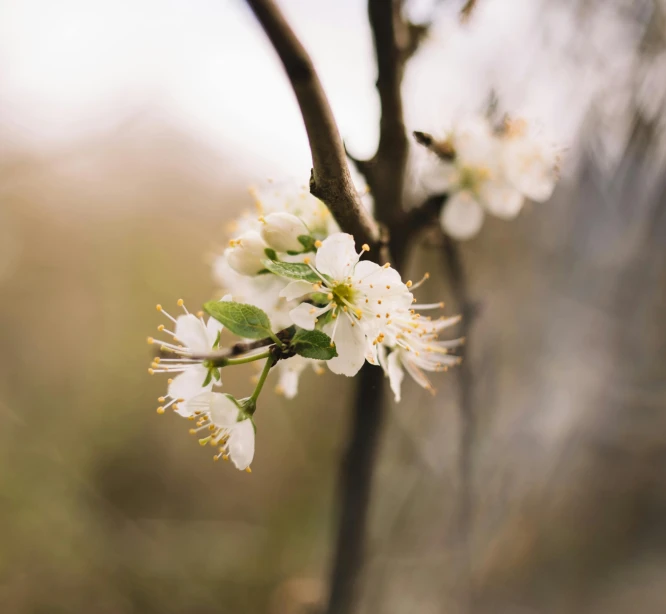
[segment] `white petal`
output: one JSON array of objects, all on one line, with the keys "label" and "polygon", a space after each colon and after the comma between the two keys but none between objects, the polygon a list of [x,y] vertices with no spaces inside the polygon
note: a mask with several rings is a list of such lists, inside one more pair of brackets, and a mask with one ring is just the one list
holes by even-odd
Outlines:
[{"label": "white petal", "polygon": [[238,419],[239,411],[238,407],[228,395],[220,393],[210,393],[213,395],[210,407],[210,416],[211,420],[216,426],[224,428],[234,428]]},{"label": "white petal", "polygon": [[505,146],[503,159],[506,175],[513,185],[527,197],[533,200],[541,202],[548,200],[552,194],[557,178],[557,153],[555,149],[538,140],[526,137],[509,140]]},{"label": "white petal", "polygon": [[326,238],[318,249],[316,256],[316,267],[320,272],[330,276],[335,280],[342,280],[348,276],[358,261],[359,257],[356,251],[354,239],[351,235],[344,233],[337,233]]},{"label": "white petal", "polygon": [[524,201],[523,195],[516,189],[507,183],[500,181],[488,181],[483,183],[480,189],[480,198],[487,211],[492,214],[503,219],[512,219],[516,217],[522,208]]},{"label": "white petal", "polygon": [[184,417],[189,417],[193,415],[197,412],[203,413],[209,411],[211,403],[216,393],[214,393],[208,390],[191,398],[184,403],[179,404],[176,413]]},{"label": "white petal", "polygon": [[296,299],[313,292],[313,283],[299,280],[290,282],[287,286],[280,291],[279,296],[284,298],[289,301]]},{"label": "white petal", "polygon": [[[327,361],[328,366],[333,373],[349,376],[353,376],[358,372],[365,362],[366,341],[364,332],[358,324],[353,326],[348,318],[341,312],[338,318],[339,320],[335,334],[334,340],[338,356]],[[330,337],[333,333],[333,328],[336,322],[331,322],[325,327],[325,331]]]},{"label": "white petal", "polygon": [[462,240],[468,239],[477,234],[480,229],[483,222],[484,214],[483,210],[470,193],[466,191],[462,191],[455,194],[449,198],[442,210],[440,217],[440,222],[444,231],[451,236],[457,239]]},{"label": "white petal", "polygon": [[401,401],[401,385],[404,378],[404,374],[402,368],[398,351],[392,351],[388,358],[388,363],[387,370],[391,389],[393,392],[396,403]]},{"label": "white petal", "polygon": [[224,254],[229,265],[233,270],[242,275],[249,276],[255,275],[264,268],[262,261],[267,258],[264,250],[268,247],[259,234],[254,231],[248,231],[236,239],[237,243],[236,245],[225,250]]},{"label": "white petal", "polygon": [[295,251],[303,251],[304,247],[298,240],[298,236],[302,235],[309,234],[307,229],[299,218],[292,214],[285,212],[275,212],[266,216],[261,227],[261,235],[264,240],[270,247],[280,252]]},{"label": "white petal", "polygon": [[319,316],[330,310],[328,305],[321,308],[318,308],[308,303],[302,303],[289,312],[292,322],[298,326],[307,330],[313,330],[317,321]]},{"label": "white petal", "polygon": [[210,350],[217,339],[218,335],[222,330],[223,326],[219,321],[212,317],[210,317],[206,324],[206,333],[208,340],[208,350]]},{"label": "white petal", "polygon": [[254,457],[255,445],[255,436],[254,427],[250,418],[240,422],[234,427],[229,436],[228,447],[229,456],[237,469],[242,470],[246,469],[251,463]]},{"label": "white petal", "polygon": [[208,339],[206,328],[199,318],[192,314],[178,316],[174,333],[176,338],[183,344],[194,352],[208,352],[211,348]]},{"label": "white petal", "polygon": [[204,392],[211,390],[212,383],[204,387],[202,385],[208,374],[208,370],[200,365],[193,365],[183,372],[176,376],[168,387],[168,393],[171,398],[188,400]]},{"label": "white petal", "polygon": [[298,355],[279,362],[277,368],[279,374],[278,385],[285,397],[291,399],[297,395],[299,378],[302,372],[309,363],[315,362]]}]

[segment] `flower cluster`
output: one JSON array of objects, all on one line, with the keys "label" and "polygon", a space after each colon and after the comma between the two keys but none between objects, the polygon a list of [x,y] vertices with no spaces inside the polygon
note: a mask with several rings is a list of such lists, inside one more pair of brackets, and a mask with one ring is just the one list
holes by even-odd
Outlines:
[{"label": "flower cluster", "polygon": [[[174,318],[158,304],[157,308],[168,321],[157,328],[167,340],[147,339],[160,350],[148,371],[169,375],[166,394],[159,398],[158,414],[170,409],[193,423],[190,433],[199,435],[200,445],[216,447],[215,460],[228,459],[239,469],[249,471],[254,456],[256,427],[254,417],[260,392],[274,366],[278,376],[276,390],[291,399],[297,394],[300,375],[308,368],[322,374],[325,363],[331,372],[353,378],[366,363],[382,368],[398,403],[401,399],[402,385],[406,373],[423,388],[434,391],[427,374],[446,370],[461,361],[454,351],[464,339],[440,339],[439,335],[458,322],[458,317],[431,318],[424,313],[444,308],[442,303],[419,304],[413,293],[429,276],[415,284],[405,280],[389,263],[379,264],[368,258],[369,245],[357,246],[354,236],[341,232],[326,206],[304,190],[297,198],[264,200],[254,193],[259,212],[239,217],[228,245],[213,263],[213,275],[226,292],[221,300],[205,303],[203,311],[192,315],[179,300],[183,312]],[[508,122],[499,130],[493,130],[485,119],[460,124],[443,142],[436,143],[439,162],[434,189],[449,195],[440,217],[444,231],[462,240],[478,232],[485,212],[507,219],[518,214],[525,199],[546,200],[554,188],[557,156],[519,122]],[[239,399],[215,389],[222,385],[224,368],[259,361],[264,365],[251,396]],[[239,341],[227,349],[221,347],[222,334],[235,334]]]},{"label": "flower cluster", "polygon": [[448,194],[448,200],[441,213],[440,220],[443,231],[460,240],[471,238],[480,230],[486,213],[505,219],[512,219],[518,215],[527,199],[541,202],[550,199],[558,176],[559,155],[557,150],[523,120],[507,120],[496,130],[486,118],[476,117],[461,122],[436,146],[440,154],[438,163],[426,179],[429,189]]}]

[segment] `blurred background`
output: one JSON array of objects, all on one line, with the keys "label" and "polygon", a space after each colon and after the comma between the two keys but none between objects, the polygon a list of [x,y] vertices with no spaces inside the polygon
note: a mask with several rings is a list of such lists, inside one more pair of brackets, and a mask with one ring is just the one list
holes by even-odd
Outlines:
[{"label": "blurred background", "polygon": [[[61,0],[0,0],[0,609],[3,613],[202,614],[217,612],[296,614],[315,611],[325,594],[332,547],[337,471],[348,427],[353,381],[330,375],[305,375],[295,403],[268,392],[261,408],[257,453],[251,476],[217,464],[188,435],[181,419],[153,411],[166,382],[147,375],[151,353],[144,340],[160,322],[154,304],[173,305],[180,296],[193,308],[215,294],[209,260],[226,244],[228,222],[252,204],[246,189],[271,177],[300,187],[309,178],[309,151],[296,104],[276,59],[242,0]],[[413,0],[406,5],[412,20],[432,25],[404,80],[408,128],[440,134],[463,112],[483,108],[493,92],[501,110],[528,117],[566,150],[560,183],[551,202],[529,207],[512,223],[489,217],[479,235],[460,247],[478,314],[470,336],[469,359],[477,432],[473,445],[473,501],[469,547],[463,556],[456,545],[460,431],[457,374],[436,377],[436,398],[407,381],[401,405],[391,405],[373,488],[367,568],[362,583],[360,611],[369,614],[468,612],[508,613],[666,613],[666,186],[664,167],[666,76],[666,7],[662,0],[479,0],[466,24],[458,19],[462,2]],[[357,157],[370,156],[376,147],[378,111],[372,43],[363,0],[280,0],[280,5],[315,60],[346,142]],[[432,232],[413,252],[407,276],[432,275],[419,298],[448,301],[450,313],[456,309],[437,236]],[[232,387],[240,395],[252,389],[249,367]],[[421,152],[413,152],[413,199],[420,195],[418,172]],[[473,587],[473,602],[462,604],[461,576]]]}]

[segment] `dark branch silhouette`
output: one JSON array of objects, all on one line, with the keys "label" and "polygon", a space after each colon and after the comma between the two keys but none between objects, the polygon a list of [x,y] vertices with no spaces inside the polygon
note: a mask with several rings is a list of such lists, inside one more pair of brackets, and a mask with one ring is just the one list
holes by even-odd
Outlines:
[{"label": "dark branch silhouette", "polygon": [[308,136],[313,166],[310,181],[310,191],[328,206],[342,230],[353,235],[359,245],[366,243],[372,246],[379,244],[379,231],[377,225],[363,207],[351,178],[341,138],[325,93],[309,56],[276,5],[273,0],[246,0],[272,44],[282,63],[297,99]]}]

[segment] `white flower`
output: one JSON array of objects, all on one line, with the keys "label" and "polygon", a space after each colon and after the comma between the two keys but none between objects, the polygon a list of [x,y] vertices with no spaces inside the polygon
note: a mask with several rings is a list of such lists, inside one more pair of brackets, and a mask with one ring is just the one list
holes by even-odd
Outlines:
[{"label": "white flower", "polygon": [[322,362],[297,355],[285,360],[279,361],[275,367],[278,373],[278,383],[276,387],[276,392],[283,395],[288,399],[295,398],[298,392],[298,386],[300,377],[303,371],[309,366],[318,374],[323,373]]},{"label": "white flower", "polygon": [[239,274],[249,276],[255,275],[265,267],[261,262],[267,258],[265,251],[268,246],[256,231],[251,230],[244,233],[237,238],[230,241],[229,246],[225,251],[225,257],[230,267]]},{"label": "white flower", "polygon": [[[429,391],[435,392],[425,372],[447,371],[449,367],[460,363],[460,358],[448,352],[463,343],[463,338],[445,341],[438,340],[438,335],[443,329],[453,325],[460,321],[460,316],[431,320],[413,312],[410,317],[397,318],[385,336],[379,350],[379,361],[389,379],[389,382],[397,403],[401,400],[401,386],[404,376],[403,370],[407,372],[418,384]],[[432,307],[425,305],[419,307],[422,309]]]},{"label": "white flower", "polygon": [[198,440],[201,445],[219,446],[219,454],[214,456],[214,460],[225,459],[230,459],[238,469],[248,471],[254,456],[255,446],[255,429],[252,419],[240,409],[238,402],[230,395],[209,391],[200,394],[186,402],[183,409],[183,415],[196,422],[196,427],[190,430],[191,435],[207,430],[208,435]]},{"label": "white flower", "polygon": [[309,235],[309,231],[298,217],[286,212],[275,212],[259,219],[262,223],[261,232],[261,237],[270,247],[279,252],[288,252],[290,251],[299,252],[303,251],[304,247],[297,238],[302,235]]},{"label": "white flower", "polygon": [[[177,374],[173,379],[169,379],[167,395],[158,399],[162,404],[169,399],[166,405],[158,407],[158,413],[164,413],[165,409],[172,406],[175,411],[182,414],[182,408],[175,403],[181,403],[206,391],[210,391],[219,378],[219,369],[214,372],[204,365],[202,359],[193,358],[197,355],[208,353],[216,347],[223,325],[210,316],[205,322],[202,314],[196,316],[188,312],[181,298],[178,303],[186,313],[175,318],[165,311],[160,304],[156,308],[175,324],[175,330],[171,331],[160,325],[157,329],[172,336],[174,342],[166,342],[149,337],[147,342],[160,346],[163,351],[173,354],[176,358],[156,358],[148,372]],[[227,295],[221,300],[230,300]]]},{"label": "white flower", "polygon": [[528,198],[534,201],[541,202],[548,200],[551,196],[558,178],[559,155],[556,148],[547,142],[544,137],[529,130],[526,122],[519,120],[507,122],[503,136],[502,159],[503,167],[507,178],[513,186]]},{"label": "white flower", "polygon": [[321,329],[330,336],[336,347],[338,356],[328,361],[328,366],[334,373],[352,376],[356,374],[367,358],[373,364],[377,364],[375,338],[390,321],[395,310],[407,308],[412,302],[413,297],[397,272],[388,265],[381,266],[369,261],[358,262],[361,254],[356,253],[353,236],[343,233],[335,233],[319,244],[315,260],[315,266],[310,265],[321,281],[314,285],[302,281],[293,281],[280,294],[292,299],[314,293],[324,297],[317,306],[305,302],[290,311],[292,321],[301,328],[312,330],[320,318],[330,312],[329,320]]},{"label": "white flower", "polygon": [[213,274],[215,279],[230,295],[234,301],[246,303],[254,305],[266,312],[272,324],[278,329],[286,328],[292,324],[289,312],[297,303],[286,301],[280,297],[280,293],[289,282],[284,279],[272,274],[264,274],[251,277],[239,274],[230,267],[225,255],[221,255],[213,262]]}]

